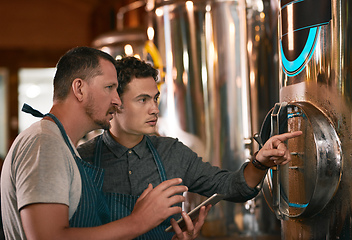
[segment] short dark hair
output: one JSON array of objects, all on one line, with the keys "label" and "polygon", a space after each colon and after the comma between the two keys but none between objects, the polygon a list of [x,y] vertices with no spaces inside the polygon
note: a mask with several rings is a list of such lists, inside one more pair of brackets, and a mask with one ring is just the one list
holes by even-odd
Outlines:
[{"label": "short dark hair", "polygon": [[110,61],[116,68],[116,62],[114,58],[110,55],[104,52],[94,48],[86,47],[77,47],[70,50],[64,55],[60,59],[56,67],[57,69],[54,78],[54,99],[59,100],[63,100],[67,97],[74,79],[79,78],[83,80],[87,81],[93,77],[102,74],[100,66],[100,59],[104,59]]},{"label": "short dark hair", "polygon": [[126,89],[126,86],[130,83],[133,78],[138,78],[153,77],[156,82],[158,79],[158,70],[155,69],[151,64],[147,63],[144,61],[134,57],[123,57],[122,59],[118,60],[117,61],[117,68],[118,88],[117,90],[120,97],[122,97],[123,94]]}]

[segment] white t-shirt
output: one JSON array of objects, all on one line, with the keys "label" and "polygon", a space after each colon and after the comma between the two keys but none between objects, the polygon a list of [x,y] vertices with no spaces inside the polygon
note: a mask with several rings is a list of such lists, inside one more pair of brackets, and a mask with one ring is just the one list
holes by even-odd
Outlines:
[{"label": "white t-shirt", "polygon": [[[55,123],[47,120],[42,120],[35,123],[17,136],[5,159],[1,175],[1,206],[4,229],[6,239],[26,239],[23,229],[19,212],[24,206],[35,203],[57,203],[69,206],[69,217],[72,217],[78,206],[81,194],[81,179],[79,171],[75,161],[70,151],[63,138],[59,129]],[[75,148],[70,141],[77,155],[79,156]]]}]

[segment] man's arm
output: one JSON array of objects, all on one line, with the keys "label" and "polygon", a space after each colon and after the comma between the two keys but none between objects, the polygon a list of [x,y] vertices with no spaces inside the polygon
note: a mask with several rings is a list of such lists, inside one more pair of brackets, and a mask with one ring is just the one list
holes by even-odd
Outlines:
[{"label": "man's arm", "polygon": [[128,216],[124,218],[101,226],[89,228],[69,228],[68,206],[61,204],[41,203],[28,205],[21,209],[20,214],[24,230],[28,239],[34,239],[38,240],[45,239],[50,239],[54,240],[63,239],[68,240],[72,239],[76,240],[85,239],[83,240],[127,239],[132,239],[144,233],[157,226],[168,217],[181,212],[181,208],[172,205],[184,201],[184,197],[180,195],[174,195],[188,190],[187,187],[178,185],[183,181],[177,178],[166,181],[154,188],[150,184],[137,201],[133,212]]},{"label": "man's arm", "polygon": [[[284,165],[291,161],[291,156],[289,151],[284,143],[286,140],[300,136],[303,133],[300,131],[289,133],[285,133],[280,135],[276,135],[267,140],[262,149],[257,153],[255,157],[257,161],[258,161],[263,165],[267,167],[272,167],[276,165]],[[262,170],[254,166],[251,161],[244,170],[244,175],[247,185],[252,188],[256,187],[262,180],[266,174],[267,170]]]}]

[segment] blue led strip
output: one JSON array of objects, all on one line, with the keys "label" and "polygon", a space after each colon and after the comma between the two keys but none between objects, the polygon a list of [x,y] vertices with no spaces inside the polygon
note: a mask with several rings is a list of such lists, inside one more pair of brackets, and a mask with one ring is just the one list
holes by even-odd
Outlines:
[{"label": "blue led strip", "polygon": [[299,117],[306,118],[306,115],[302,112],[294,112],[296,113],[291,113],[287,114],[287,118],[290,119],[290,118]]},{"label": "blue led strip", "polygon": [[291,4],[293,4],[304,1],[305,0],[294,0],[296,1],[292,1],[288,3],[281,6],[281,10]]},{"label": "blue led strip", "polygon": [[303,70],[305,66],[310,60],[312,56],[316,46],[317,40],[317,36],[319,35],[321,27],[312,27],[314,28],[310,28],[308,37],[305,45],[301,53],[295,60],[291,61],[288,60],[285,55],[283,50],[282,41],[280,40],[281,61],[283,65],[283,69],[288,76],[294,76],[298,74]]},{"label": "blue led strip", "polygon": [[[286,195],[284,194],[280,194],[285,202],[289,204],[288,205],[289,207],[302,208],[306,208],[308,205],[308,203],[304,204],[293,203],[289,202],[289,201]],[[272,180],[273,173],[272,171],[274,170],[270,169],[271,178]],[[280,185],[280,193],[284,193],[284,192],[281,187]]]},{"label": "blue led strip", "polygon": [[307,204],[302,204],[290,203],[289,201],[288,205],[291,207],[300,208],[305,208],[308,206],[308,202]]}]

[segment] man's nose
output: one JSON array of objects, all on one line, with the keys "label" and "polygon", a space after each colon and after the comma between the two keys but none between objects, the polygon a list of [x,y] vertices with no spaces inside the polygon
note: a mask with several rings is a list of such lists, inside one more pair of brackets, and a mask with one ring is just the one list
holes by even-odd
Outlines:
[{"label": "man's nose", "polygon": [[158,102],[156,101],[154,102],[153,103],[151,110],[151,114],[158,114],[159,112]]},{"label": "man's nose", "polygon": [[117,106],[121,106],[122,103],[120,97],[118,93],[116,91],[116,93],[113,99],[113,104]]}]

